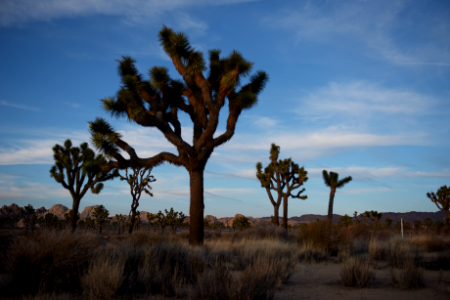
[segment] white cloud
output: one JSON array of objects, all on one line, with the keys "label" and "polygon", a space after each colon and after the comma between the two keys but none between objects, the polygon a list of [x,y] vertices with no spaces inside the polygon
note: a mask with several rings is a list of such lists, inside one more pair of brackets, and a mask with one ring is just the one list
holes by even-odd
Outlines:
[{"label": "white cloud", "polygon": [[[59,18],[70,17],[100,15],[110,15],[123,16],[126,23],[144,23],[152,21],[159,15],[165,12],[176,10],[181,10],[187,7],[205,5],[220,5],[237,4],[243,2],[249,2],[255,0],[223,0],[219,1],[209,0],[132,0],[125,1],[119,0],[66,0],[62,1],[58,0],[4,0],[0,2],[0,26],[10,26],[24,23],[32,21],[48,21]],[[203,26],[201,22],[193,22],[191,19],[187,26]]]},{"label": "white cloud", "polygon": [[7,106],[20,109],[27,110],[36,111],[40,111],[40,109],[32,106],[21,104],[8,102],[3,100],[0,100],[0,105]]},{"label": "white cloud", "polygon": [[[267,25],[295,31],[297,42],[305,40],[311,40],[323,43],[336,43],[336,39],[340,40],[342,45],[343,39],[357,41],[367,47],[367,55],[399,65],[425,65],[450,66],[450,51],[447,41],[447,35],[450,25],[445,15],[436,15],[431,18],[424,16],[419,5],[415,6],[408,1],[342,1],[330,2],[308,2],[299,8],[292,7],[286,8],[268,17],[264,21]],[[396,35],[401,30],[403,34],[401,40]],[[411,40],[404,39],[407,34],[411,34]]]}]

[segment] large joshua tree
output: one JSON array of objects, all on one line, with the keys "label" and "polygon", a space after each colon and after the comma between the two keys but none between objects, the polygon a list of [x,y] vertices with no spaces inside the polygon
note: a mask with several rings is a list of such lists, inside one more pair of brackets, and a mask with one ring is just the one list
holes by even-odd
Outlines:
[{"label": "large joshua tree", "polygon": [[334,203],[334,199],[336,191],[337,188],[341,188],[352,180],[351,176],[346,177],[344,178],[345,179],[339,180],[339,174],[334,172],[329,171],[331,172],[328,174],[327,170],[323,170],[322,174],[323,176],[324,182],[326,186],[330,187],[330,196],[329,200],[328,217],[329,222],[332,222],[333,207]]},{"label": "large joshua tree", "polygon": [[89,148],[87,143],[83,143],[79,147],[72,147],[72,143],[69,139],[64,142],[64,147],[57,144],[53,148],[55,164],[50,171],[50,176],[52,177],[66,189],[70,192],[73,200],[70,221],[70,226],[73,233],[76,228],[77,217],[80,201],[89,189],[95,194],[99,194],[103,187],[103,182],[107,181],[119,176],[118,169],[101,170],[99,165],[107,163],[106,159],[100,154],[96,156],[93,150]]},{"label": "large joshua tree", "polygon": [[[290,159],[278,160],[278,156],[280,151],[280,147],[272,143],[270,153],[270,160],[271,162],[263,171],[261,162],[258,162],[256,166],[257,170],[256,176],[261,183],[261,186],[265,188],[271,202],[274,207],[274,221],[275,225],[279,226],[279,208],[283,200],[283,226],[287,231],[288,199],[289,197],[298,198],[303,200],[307,199],[307,195],[301,196],[301,193],[305,191],[304,188],[297,193],[297,195],[292,194],[292,190],[299,188],[302,184],[308,180],[307,173],[303,166],[302,169]],[[274,199],[271,190],[277,192],[277,200]]]},{"label": "large joshua tree", "polygon": [[447,216],[445,219],[447,225],[450,225],[450,188],[445,185],[441,187],[440,188],[436,193],[432,192],[427,193],[427,197],[434,203],[435,203],[439,210],[441,210],[445,212]]},{"label": "large joshua tree", "polygon": [[[267,74],[261,70],[250,76],[248,84],[241,85],[242,78],[248,76],[253,64],[243,58],[239,52],[233,51],[228,57],[220,58],[220,49],[209,50],[209,75],[203,74],[207,67],[202,53],[192,48],[186,36],[164,26],[159,33],[159,39],[164,50],[171,59],[176,70],[181,76],[182,80],[172,79],[165,67],[152,67],[149,72],[150,80],[146,82],[138,71],[132,58],[123,56],[119,63],[119,74],[123,83],[115,97],[102,99],[104,109],[117,117],[126,116],[128,120],[144,127],[156,127],[170,143],[176,147],[177,154],[162,152],[152,157],[142,158],[137,155],[134,148],[125,142],[120,135],[104,119],[98,118],[90,124],[92,138],[96,146],[114,160],[104,165],[104,171],[113,168],[125,169],[129,167],[153,167],[165,162],[178,166],[184,166],[189,173],[190,179],[190,244],[203,244],[204,187],[204,168],[213,150],[231,139],[235,132],[236,124],[242,111],[251,108],[257,101],[257,96],[263,89],[268,80]],[[193,135],[191,145],[182,138],[182,128],[178,114],[180,111],[186,113],[193,123]],[[219,114],[226,103],[228,107],[226,132],[214,137],[219,121]],[[122,156],[118,149],[124,150],[129,156],[129,160]]]},{"label": "large joshua tree", "polygon": [[156,181],[152,175],[150,175],[152,168],[131,168],[132,173],[128,174],[128,167],[125,171],[125,176],[120,176],[120,180],[126,180],[130,188],[130,193],[132,197],[132,202],[129,217],[131,224],[129,227],[129,233],[131,234],[133,230],[136,219],[137,214],[137,208],[139,205],[139,201],[141,197],[142,191],[143,191],[151,197],[154,195],[150,192],[151,188],[150,183]]}]

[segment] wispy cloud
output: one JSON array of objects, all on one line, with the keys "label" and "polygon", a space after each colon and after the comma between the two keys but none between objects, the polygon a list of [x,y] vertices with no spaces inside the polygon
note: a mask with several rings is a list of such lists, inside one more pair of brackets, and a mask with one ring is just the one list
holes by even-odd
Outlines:
[{"label": "wispy cloud", "polygon": [[1,100],[0,101],[0,105],[7,106],[20,109],[27,110],[36,111],[40,111],[40,109],[32,106],[16,103],[12,103],[7,101]]},{"label": "wispy cloud", "polygon": [[[394,64],[403,65],[423,65],[450,66],[450,50],[448,46],[448,31],[450,27],[446,14],[432,16],[434,18],[424,18],[424,12],[420,9],[420,5],[412,6],[409,0],[399,1],[319,1],[309,1],[296,7],[291,5],[265,18],[264,23],[271,27],[276,27],[294,31],[298,42],[305,40],[315,41],[321,43],[334,43],[343,38],[354,41],[366,46],[366,54],[375,58],[382,59]],[[401,29],[403,33],[401,45],[395,35]]]},{"label": "wispy cloud", "polygon": [[[24,23],[32,21],[49,21],[57,18],[99,15],[111,15],[122,16],[125,23],[147,23],[155,20],[155,18],[165,12],[176,10],[182,10],[188,7],[194,6],[215,5],[227,5],[253,1],[256,0],[222,0],[218,1],[210,0],[133,0],[126,1],[116,0],[98,0],[94,1],[84,0],[67,0],[63,1],[55,0],[42,0],[38,1],[30,0],[4,0],[0,2],[0,26],[10,26]],[[186,26],[202,27],[204,25],[200,22],[195,22],[190,19],[185,19],[189,21]]]}]

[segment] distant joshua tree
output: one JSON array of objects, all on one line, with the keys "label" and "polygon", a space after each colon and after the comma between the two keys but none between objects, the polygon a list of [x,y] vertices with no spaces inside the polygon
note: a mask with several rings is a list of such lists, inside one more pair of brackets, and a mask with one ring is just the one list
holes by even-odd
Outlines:
[{"label": "distant joshua tree", "polygon": [[[270,155],[271,153],[270,159],[271,163],[263,170],[261,161],[256,164],[256,176],[261,183],[261,187],[265,188],[271,202],[274,207],[274,216],[273,216],[275,225],[279,226],[279,208],[283,200],[283,226],[287,231],[288,225],[287,219],[288,211],[288,198],[291,197],[304,200],[307,199],[307,195],[301,196],[301,193],[305,191],[305,189],[300,190],[296,195],[292,194],[292,191],[303,185],[308,179],[307,172],[303,167],[301,168],[290,159],[278,160],[278,156],[280,151],[280,147],[273,143],[271,146]],[[277,200],[275,201],[273,196],[271,190],[277,192]]]},{"label": "distant joshua tree", "polygon": [[26,232],[28,232],[28,228],[31,227],[31,230],[34,231],[35,226],[38,220],[35,210],[31,204],[19,209],[20,214],[24,217],[24,221],[26,228]]},{"label": "distant joshua tree", "polygon": [[239,228],[240,230],[241,231],[246,228],[249,228],[251,225],[248,218],[244,217],[239,217],[234,219],[232,223],[234,228]]},{"label": "distant joshua tree", "polygon": [[109,218],[109,211],[102,205],[95,207],[93,212],[92,213],[93,218],[94,216],[95,224],[98,225],[100,228],[100,233],[102,233],[102,228],[107,224],[110,222],[111,218]]},{"label": "distant joshua tree", "polygon": [[427,193],[427,197],[434,203],[435,203],[439,210],[444,211],[447,215],[445,219],[447,225],[450,225],[450,188],[449,188],[445,185],[441,187],[440,188],[436,193],[432,192]]},{"label": "distant joshua tree", "polygon": [[328,218],[329,222],[332,222],[333,207],[334,203],[334,199],[336,191],[337,188],[341,188],[353,179],[352,178],[351,176],[345,178],[339,181],[339,177],[338,173],[332,172],[328,173],[325,169],[322,173],[324,181],[324,182],[326,186],[330,187],[330,195],[328,213]]},{"label": "distant joshua tree", "polygon": [[137,220],[138,214],[137,209],[141,195],[143,191],[151,197],[154,195],[150,192],[151,188],[150,183],[156,181],[152,175],[150,175],[152,168],[142,168],[136,167],[131,169],[134,174],[128,174],[128,167],[125,171],[125,176],[120,176],[120,180],[126,180],[130,188],[130,193],[132,197],[132,201],[130,213],[131,217],[129,217],[131,225],[129,227],[129,233],[131,234],[135,226],[136,220],[140,221],[140,216]]},{"label": "distant joshua tree", "polygon": [[[161,152],[150,158],[140,158],[133,147],[124,141],[119,134],[104,119],[98,118],[89,124],[94,144],[106,154],[116,160],[104,165],[105,170],[116,167],[122,169],[133,166],[140,167],[153,167],[165,162],[185,167],[190,176],[190,225],[189,244],[203,244],[204,236],[204,170],[207,162],[215,148],[221,146],[233,137],[238,119],[243,111],[252,107],[257,103],[259,94],[263,89],[268,80],[267,73],[260,71],[250,77],[247,84],[242,80],[250,74],[253,63],[244,59],[242,55],[236,51],[225,57],[220,57],[220,50],[214,49],[209,51],[209,58],[207,63],[202,53],[194,49],[185,35],[164,26],[159,33],[159,39],[164,51],[169,57],[182,80],[172,79],[166,67],[154,67],[150,69],[150,80],[144,80],[131,57],[123,57],[119,62],[119,72],[122,82],[116,97],[103,99],[103,107],[115,117],[125,117],[130,121],[146,128],[157,128],[175,148],[177,153]],[[193,126],[191,145],[183,137],[179,113],[185,113]],[[220,113],[226,110],[226,131],[218,135],[214,135],[219,125]],[[130,159],[123,157],[119,149],[127,153]],[[209,74],[202,73],[209,68]]]},{"label": "distant joshua tree", "polygon": [[101,171],[99,165],[107,162],[102,155],[95,155],[94,151],[89,148],[87,143],[83,143],[79,147],[72,147],[72,143],[69,139],[64,142],[64,147],[57,144],[53,148],[55,164],[50,171],[50,176],[52,177],[66,189],[70,191],[73,201],[71,213],[70,226],[73,233],[76,228],[79,205],[82,198],[90,188],[92,193],[99,194],[103,187],[103,182],[119,176],[117,169],[111,169],[107,171]]}]

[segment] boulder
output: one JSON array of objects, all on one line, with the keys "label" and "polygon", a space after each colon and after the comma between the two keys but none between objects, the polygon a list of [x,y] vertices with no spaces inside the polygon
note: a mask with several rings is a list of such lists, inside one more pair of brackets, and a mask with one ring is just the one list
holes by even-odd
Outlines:
[{"label": "boulder", "polygon": [[88,217],[91,217],[92,219],[92,213],[95,208],[96,207],[101,205],[95,205],[93,206],[86,206],[83,211],[80,215],[80,219],[84,220],[85,219]]},{"label": "boulder", "polygon": [[3,217],[11,218],[13,219],[22,218],[22,217],[20,213],[20,207],[16,204],[14,203],[9,206],[3,205],[0,211],[0,216]]},{"label": "boulder", "polygon": [[241,214],[237,214],[236,213],[235,218],[245,217],[245,216]]},{"label": "boulder", "polygon": [[217,222],[217,218],[211,215],[207,215],[206,217],[205,215],[205,218],[208,222],[209,225],[212,225],[216,223]]},{"label": "boulder", "polygon": [[37,209],[36,208],[35,212],[38,217],[40,217],[46,214],[48,211],[49,210],[45,209],[45,207],[42,207]]},{"label": "boulder", "polygon": [[68,207],[65,206],[61,204],[55,204],[49,209],[47,213],[51,213],[55,215],[60,219],[64,219],[64,214],[68,212],[69,211]]}]

